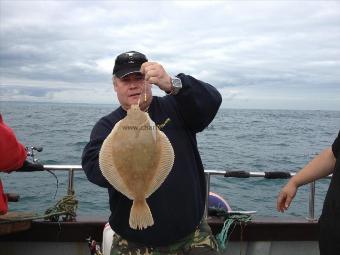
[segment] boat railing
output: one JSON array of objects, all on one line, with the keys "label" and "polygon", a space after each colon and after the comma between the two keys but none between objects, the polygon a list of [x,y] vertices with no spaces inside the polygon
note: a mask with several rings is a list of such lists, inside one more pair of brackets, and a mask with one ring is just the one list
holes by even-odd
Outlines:
[{"label": "boat railing", "polygon": [[[206,184],[207,193],[206,200],[206,206],[205,215],[207,218],[208,206],[208,202],[210,187],[211,176],[215,175],[219,176],[240,178],[244,178],[257,177],[269,179],[287,179],[295,175],[295,172],[280,172],[276,171],[270,172],[258,172],[240,171],[218,170],[205,170]],[[81,165],[44,165],[44,170],[55,171],[68,171],[68,183],[67,194],[74,194],[74,171],[78,171],[82,169]],[[315,214],[315,180],[308,185],[310,186],[309,191],[308,214],[306,218],[309,221],[316,221]],[[331,178],[332,175],[330,175],[324,178]]]}]

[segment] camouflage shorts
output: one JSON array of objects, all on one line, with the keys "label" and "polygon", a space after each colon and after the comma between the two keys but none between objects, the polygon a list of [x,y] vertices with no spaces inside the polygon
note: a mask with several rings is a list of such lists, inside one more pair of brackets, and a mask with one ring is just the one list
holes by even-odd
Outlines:
[{"label": "camouflage shorts", "polygon": [[114,233],[111,254],[112,255],[187,255],[194,254],[215,255],[219,254],[217,242],[211,232],[209,225],[204,221],[197,227],[195,232],[171,245],[162,247],[147,247],[136,243],[130,242],[124,239],[118,235]]}]

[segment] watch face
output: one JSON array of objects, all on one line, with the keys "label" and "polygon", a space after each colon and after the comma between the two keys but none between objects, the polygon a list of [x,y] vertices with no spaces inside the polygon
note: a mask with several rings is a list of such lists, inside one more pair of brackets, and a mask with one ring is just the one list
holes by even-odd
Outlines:
[{"label": "watch face", "polygon": [[182,84],[180,79],[176,77],[174,78],[172,78],[172,85],[176,88],[180,88],[178,89],[182,88]]},{"label": "watch face", "polygon": [[176,95],[180,90],[182,87],[182,83],[180,79],[176,77],[172,77],[174,78],[171,78],[172,85],[173,87],[173,91],[171,93],[172,95]]}]

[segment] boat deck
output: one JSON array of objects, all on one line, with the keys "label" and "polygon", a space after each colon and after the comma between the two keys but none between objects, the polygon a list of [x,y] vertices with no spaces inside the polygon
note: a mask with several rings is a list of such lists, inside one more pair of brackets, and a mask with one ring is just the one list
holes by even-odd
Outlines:
[{"label": "boat deck", "polygon": [[[280,218],[262,217],[254,216],[251,222],[249,222],[243,227],[237,224],[234,229],[231,235],[227,250],[224,254],[243,254],[249,255],[290,254],[304,254],[315,255],[319,254],[317,241],[318,237],[318,223],[308,221],[302,218]],[[33,221],[29,229],[24,231],[0,236],[0,254],[9,255],[26,254],[30,249],[34,255],[50,254],[82,254],[86,255],[90,254],[86,239],[90,236],[98,242],[102,242],[102,233],[106,220],[99,217],[79,217],[76,222],[55,222]],[[215,235],[219,233],[223,225],[223,221],[219,218],[215,217],[209,217],[208,221]]]}]

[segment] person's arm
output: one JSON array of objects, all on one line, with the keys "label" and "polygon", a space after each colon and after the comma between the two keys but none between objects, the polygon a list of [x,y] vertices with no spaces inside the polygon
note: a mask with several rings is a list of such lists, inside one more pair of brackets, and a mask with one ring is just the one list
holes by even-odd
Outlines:
[{"label": "person's arm", "polygon": [[284,213],[284,210],[287,210],[291,202],[295,196],[298,188],[303,185],[324,177],[332,173],[334,170],[336,159],[333,152],[331,147],[329,147],[311,161],[300,171],[293,177],[289,181],[284,187],[279,194],[277,201],[277,210]]},{"label": "person's arm", "polygon": [[12,129],[5,124],[0,113],[0,171],[11,172],[18,169],[22,167],[27,157],[27,153],[25,147],[17,139]]},{"label": "person's arm", "polygon": [[102,174],[99,165],[99,153],[102,145],[105,139],[111,130],[110,130],[108,126],[104,124],[101,119],[94,127],[91,133],[90,140],[88,144],[84,148],[82,156],[82,167],[89,181],[99,186],[104,187],[109,187],[111,186]]},{"label": "person's arm", "polygon": [[214,118],[222,102],[222,98],[220,94],[216,88],[209,84],[202,81],[198,80],[191,76],[183,74],[180,74],[176,76],[181,79],[182,83],[182,88],[177,95],[174,96],[174,97],[178,103],[183,120],[189,128],[195,132],[200,132],[209,125]]}]

